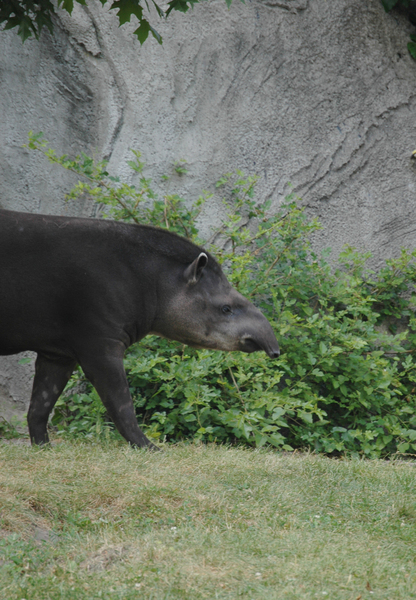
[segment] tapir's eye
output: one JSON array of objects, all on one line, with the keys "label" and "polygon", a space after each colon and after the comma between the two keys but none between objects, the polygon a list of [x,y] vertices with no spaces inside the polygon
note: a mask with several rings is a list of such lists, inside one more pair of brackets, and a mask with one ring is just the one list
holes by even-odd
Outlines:
[{"label": "tapir's eye", "polygon": [[222,308],[222,312],[225,314],[232,314],[232,308],[228,305],[224,305]]}]

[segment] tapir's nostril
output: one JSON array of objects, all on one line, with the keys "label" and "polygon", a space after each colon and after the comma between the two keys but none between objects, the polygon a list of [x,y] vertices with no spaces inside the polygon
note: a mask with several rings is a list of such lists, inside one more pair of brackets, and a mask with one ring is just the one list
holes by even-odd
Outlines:
[{"label": "tapir's nostril", "polygon": [[276,351],[271,351],[269,354],[270,358],[275,359],[279,358],[280,354],[280,350],[274,350]]}]

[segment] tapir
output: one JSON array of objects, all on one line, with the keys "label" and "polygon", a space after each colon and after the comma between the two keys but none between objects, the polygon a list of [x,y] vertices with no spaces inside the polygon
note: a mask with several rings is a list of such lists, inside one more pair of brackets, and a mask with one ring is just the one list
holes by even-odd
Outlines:
[{"label": "tapir", "polygon": [[47,423],[51,412],[77,364],[81,366],[86,376],[95,388],[117,429],[132,446],[155,448],[138,426],[123,363],[123,356],[128,347],[149,334],[155,334],[198,348],[248,352],[264,350],[271,359],[279,357],[279,346],[270,324],[259,310],[231,286],[218,263],[211,254],[184,238],[160,228],[105,220],[43,215],[0,210],[0,355],[10,355],[29,350],[37,353],[34,382],[28,413],[28,425],[32,444],[41,445],[48,443]]}]

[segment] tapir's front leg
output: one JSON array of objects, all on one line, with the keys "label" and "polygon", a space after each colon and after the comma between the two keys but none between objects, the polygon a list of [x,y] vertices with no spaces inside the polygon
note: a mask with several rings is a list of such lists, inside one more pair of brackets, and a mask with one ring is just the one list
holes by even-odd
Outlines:
[{"label": "tapir's front leg", "polygon": [[49,416],[54,406],[70,377],[76,365],[76,361],[69,358],[60,358],[54,359],[43,355],[39,353],[35,365],[35,374],[32,393],[27,420],[32,444],[42,445],[48,443],[49,439],[47,431],[47,425]]},{"label": "tapir's front leg", "polygon": [[108,344],[104,355],[102,350],[83,353],[79,358],[79,362],[86,376],[95,387],[108,413],[121,435],[132,445],[142,448],[146,447],[152,450],[159,450],[144,434],[138,426],[133,404],[123,363],[124,348],[120,346],[109,348]]}]

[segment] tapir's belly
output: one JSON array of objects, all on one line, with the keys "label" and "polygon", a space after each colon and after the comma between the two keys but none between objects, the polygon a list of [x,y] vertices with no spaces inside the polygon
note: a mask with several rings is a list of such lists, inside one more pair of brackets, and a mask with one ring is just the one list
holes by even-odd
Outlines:
[{"label": "tapir's belly", "polygon": [[0,303],[0,355],[5,355],[14,354],[28,350],[32,350],[37,352],[41,351],[53,353],[66,354],[64,350],[66,345],[63,338],[61,325],[52,319],[48,319],[44,311],[27,310],[23,310],[27,307],[14,307],[7,310]]}]

